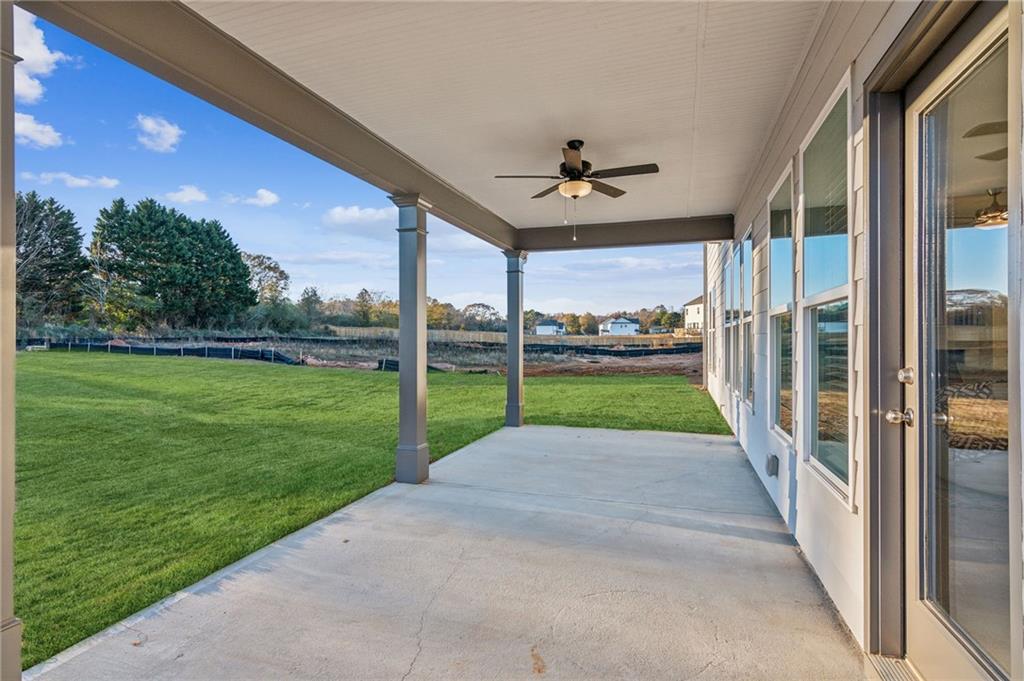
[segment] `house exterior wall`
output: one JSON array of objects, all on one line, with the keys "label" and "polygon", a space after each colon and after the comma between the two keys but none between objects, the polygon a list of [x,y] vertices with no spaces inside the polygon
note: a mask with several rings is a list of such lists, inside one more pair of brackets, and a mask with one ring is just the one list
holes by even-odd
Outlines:
[{"label": "house exterior wall", "polygon": [[599,335],[620,335],[625,336],[638,335],[640,331],[640,325],[634,322],[626,321],[613,321],[609,320],[600,325],[599,330]]},{"label": "house exterior wall", "polygon": [[558,325],[538,325],[535,329],[535,335],[564,335],[564,326]]},{"label": "house exterior wall", "polygon": [[699,331],[703,330],[704,324],[704,305],[702,301],[700,304],[690,305],[685,306],[683,311],[684,319],[684,328],[695,331]]},{"label": "house exterior wall", "polygon": [[[735,219],[737,244],[750,230],[753,240],[753,401],[748,401],[730,386],[725,375],[725,262],[733,243],[713,243],[707,245],[708,332],[707,387],[745,450],[753,467],[856,639],[863,645],[866,639],[866,557],[868,534],[863,508],[865,471],[865,339],[863,334],[865,295],[865,218],[864,214],[865,160],[862,83],[918,6],[914,3],[830,3],[824,10],[815,35],[764,150],[748,179]],[[849,84],[848,196],[849,272],[847,294],[849,302],[849,446],[852,452],[846,499],[808,462],[805,383],[808,378],[801,264],[802,260],[800,149],[839,86],[846,80]],[[774,187],[790,168],[794,185],[795,285],[793,360],[794,437],[790,440],[771,425],[769,413],[770,363],[768,299],[769,291],[769,218],[767,204]],[[766,464],[769,456],[778,456],[778,476],[768,475]]]}]

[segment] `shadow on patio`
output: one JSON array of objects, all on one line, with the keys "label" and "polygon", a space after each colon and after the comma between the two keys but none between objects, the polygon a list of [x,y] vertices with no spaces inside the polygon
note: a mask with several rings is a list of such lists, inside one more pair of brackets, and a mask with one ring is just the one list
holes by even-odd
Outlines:
[{"label": "shadow on patio", "polygon": [[38,679],[294,679],[561,678],[777,678],[852,679],[866,676],[863,660],[738,447],[729,437],[536,426],[501,430],[434,464],[428,485],[393,484],[280,541],[31,670],[27,677]]}]

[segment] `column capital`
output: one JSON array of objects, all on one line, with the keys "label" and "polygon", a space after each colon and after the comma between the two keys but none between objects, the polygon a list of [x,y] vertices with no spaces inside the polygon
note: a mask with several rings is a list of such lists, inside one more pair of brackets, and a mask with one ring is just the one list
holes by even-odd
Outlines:
[{"label": "column capital", "polygon": [[507,272],[521,272],[523,266],[527,260],[528,256],[527,251],[512,249],[502,251],[505,256],[506,256],[508,264]]},{"label": "column capital", "polygon": [[388,197],[398,208],[408,207],[416,207],[426,211],[430,210],[433,205],[428,202],[417,192],[412,194],[408,194],[392,195]]}]

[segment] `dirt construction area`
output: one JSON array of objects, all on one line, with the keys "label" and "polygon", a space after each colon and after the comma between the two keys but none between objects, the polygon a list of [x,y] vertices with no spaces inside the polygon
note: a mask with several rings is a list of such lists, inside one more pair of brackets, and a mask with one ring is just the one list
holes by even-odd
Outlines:
[{"label": "dirt construction area", "polygon": [[[530,376],[580,375],[610,375],[614,374],[647,375],[685,375],[694,383],[700,383],[702,379],[702,353],[696,353],[669,355],[657,355],[641,357],[620,357],[564,355],[560,356],[528,355],[525,364],[525,375]],[[551,357],[558,357],[557,361],[551,361]]]}]

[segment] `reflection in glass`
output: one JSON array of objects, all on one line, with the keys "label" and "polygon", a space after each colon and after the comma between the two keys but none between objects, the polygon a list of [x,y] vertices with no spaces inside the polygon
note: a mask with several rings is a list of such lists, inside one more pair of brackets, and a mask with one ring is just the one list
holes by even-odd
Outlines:
[{"label": "reflection in glass", "polygon": [[843,482],[848,482],[848,421],[848,302],[844,299],[811,309],[810,329],[813,352],[812,361],[812,391],[810,402],[814,432],[811,445],[811,455]]},{"label": "reflection in glass", "polygon": [[927,595],[954,623],[1004,670],[1010,669],[1010,626],[1008,416],[1008,252],[1006,219],[1002,217],[1007,183],[1007,51],[1004,44],[921,117],[921,129],[926,155],[922,160],[921,205],[924,232],[925,376],[922,433],[927,470],[926,503]]},{"label": "reflection in glass", "polygon": [[741,259],[739,246],[734,249],[732,261],[733,265],[732,270],[732,285],[734,293],[733,321],[740,321],[739,311],[741,303]]},{"label": "reflection in glass", "polygon": [[749,321],[744,324],[744,379],[746,400],[752,403],[754,398],[754,382],[753,339],[753,323]]},{"label": "reflection in glass", "polygon": [[724,376],[726,383],[731,385],[732,378],[731,371],[732,362],[731,349],[731,327],[725,327],[722,334],[723,344],[723,364]]},{"label": "reflection in glass", "polygon": [[740,324],[734,324],[729,330],[733,355],[732,360],[732,371],[731,384],[734,391],[739,392],[741,388],[740,385],[740,365],[741,357],[739,353],[740,349],[740,341],[739,336]]},{"label": "reflection in glass", "polygon": [[725,324],[728,325],[733,321],[734,317],[733,311],[734,305],[732,282],[732,273],[733,263],[731,259],[726,262],[724,270],[725,302]]},{"label": "reflection in glass", "polygon": [[774,380],[773,411],[775,425],[792,437],[793,433],[792,392],[793,377],[792,370],[792,312],[786,312],[772,317],[772,335],[774,352],[773,369]]},{"label": "reflection in glass", "polygon": [[793,289],[793,224],[792,201],[792,177],[788,177],[769,202],[770,220],[770,308],[791,304],[794,298]]},{"label": "reflection in glass", "polygon": [[742,288],[743,292],[742,297],[742,311],[744,318],[752,314],[753,269],[752,242],[752,236],[749,236],[742,241],[742,258],[743,278]]},{"label": "reflection in glass", "polygon": [[847,283],[848,265],[847,208],[847,94],[843,93],[803,153],[803,177],[805,204],[803,251],[804,296],[811,296]]}]

